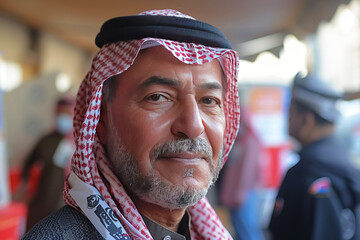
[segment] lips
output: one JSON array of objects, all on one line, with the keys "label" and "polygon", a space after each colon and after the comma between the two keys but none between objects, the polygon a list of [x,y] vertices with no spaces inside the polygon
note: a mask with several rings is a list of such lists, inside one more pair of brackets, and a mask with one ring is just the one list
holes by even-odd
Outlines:
[{"label": "lips", "polygon": [[195,153],[191,153],[186,152],[182,153],[174,153],[164,154],[159,156],[158,159],[171,160],[177,161],[181,161],[185,163],[197,163],[202,160],[208,161],[205,155],[203,154]]}]

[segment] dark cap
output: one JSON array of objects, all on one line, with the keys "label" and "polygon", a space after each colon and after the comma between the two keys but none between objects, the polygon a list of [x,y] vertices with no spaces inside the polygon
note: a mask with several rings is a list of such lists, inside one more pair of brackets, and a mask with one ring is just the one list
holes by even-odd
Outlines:
[{"label": "dark cap", "polygon": [[340,117],[340,113],[336,106],[337,101],[342,98],[343,94],[341,92],[337,91],[328,83],[322,80],[319,76],[313,75],[309,75],[305,77],[301,77],[300,74],[297,74],[294,80],[292,88],[292,98],[297,101],[303,104],[312,110],[322,118],[330,122],[334,122]]},{"label": "dark cap", "polygon": [[137,40],[149,37],[171,40],[182,42],[201,44],[207,46],[212,47],[232,49],[231,45],[222,33],[222,32],[212,25],[194,19],[171,16],[155,15],[134,15],[132,16],[128,16],[113,18],[105,22],[102,26],[100,31],[96,37],[95,43],[100,49],[104,44],[120,41]]}]

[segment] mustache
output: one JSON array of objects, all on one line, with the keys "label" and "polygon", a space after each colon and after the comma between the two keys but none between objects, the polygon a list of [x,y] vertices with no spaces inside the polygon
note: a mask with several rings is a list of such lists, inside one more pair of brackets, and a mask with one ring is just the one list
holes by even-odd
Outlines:
[{"label": "mustache", "polygon": [[212,159],[213,153],[212,148],[208,142],[204,139],[179,139],[177,140],[172,140],[163,144],[159,145],[155,147],[151,154],[152,158],[153,159],[157,159],[164,155],[171,154],[179,154],[185,152],[193,153],[197,154],[201,154],[205,155],[208,161],[212,162],[214,160]]}]

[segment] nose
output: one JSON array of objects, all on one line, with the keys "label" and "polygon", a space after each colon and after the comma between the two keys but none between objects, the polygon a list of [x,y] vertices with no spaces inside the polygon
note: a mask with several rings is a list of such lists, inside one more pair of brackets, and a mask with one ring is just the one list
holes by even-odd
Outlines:
[{"label": "nose", "polygon": [[174,135],[178,137],[185,138],[194,139],[201,135],[204,131],[204,126],[202,118],[196,101],[194,98],[188,97],[180,106],[176,118],[172,123],[171,130]]}]

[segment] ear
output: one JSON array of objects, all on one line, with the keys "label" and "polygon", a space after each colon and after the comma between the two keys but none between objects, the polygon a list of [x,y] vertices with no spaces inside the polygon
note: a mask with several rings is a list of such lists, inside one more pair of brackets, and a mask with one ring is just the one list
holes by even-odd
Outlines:
[{"label": "ear", "polygon": [[97,127],[96,132],[101,144],[105,145],[106,143],[106,134],[107,110],[107,105],[104,100],[103,102],[102,100],[100,112],[100,117],[99,122]]}]

